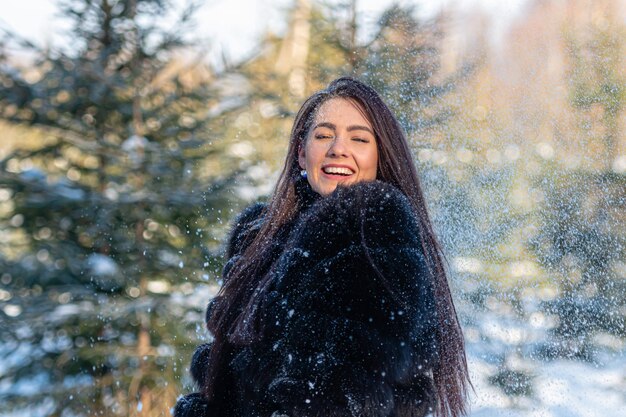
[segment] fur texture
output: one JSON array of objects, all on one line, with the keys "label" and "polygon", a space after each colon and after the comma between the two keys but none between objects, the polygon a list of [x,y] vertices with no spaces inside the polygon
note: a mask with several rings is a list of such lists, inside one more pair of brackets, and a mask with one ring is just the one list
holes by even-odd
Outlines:
[{"label": "fur texture", "polygon": [[[222,388],[232,417],[270,417],[273,413],[295,417],[414,417],[427,415],[436,403],[431,369],[437,358],[436,333],[437,321],[434,299],[433,279],[426,264],[421,247],[419,226],[407,198],[395,187],[377,180],[338,188],[327,197],[314,199],[288,227],[284,237],[276,241],[276,255],[266,271],[273,276],[269,294],[263,301],[264,338],[256,344],[236,348],[229,364],[233,385]],[[227,253],[230,259],[225,268],[226,276],[231,261],[239,256],[262,222],[263,205],[252,205],[240,215],[231,234]],[[176,406],[175,417],[212,416],[226,417],[225,413],[211,414],[209,405],[190,406],[184,396],[187,406]],[[202,345],[194,356],[191,373],[201,384],[206,366],[204,359],[209,345]],[[220,411],[227,408],[217,404],[210,404]]]}]

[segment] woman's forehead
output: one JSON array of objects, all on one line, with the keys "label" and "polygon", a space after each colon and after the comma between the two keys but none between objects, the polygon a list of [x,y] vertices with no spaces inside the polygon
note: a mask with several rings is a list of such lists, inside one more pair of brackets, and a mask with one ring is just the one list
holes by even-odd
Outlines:
[{"label": "woman's forehead", "polygon": [[355,121],[371,126],[371,123],[364,109],[356,100],[342,97],[337,97],[324,101],[318,108],[315,114],[314,121],[314,126],[319,123],[324,122],[329,122],[333,120],[348,119]]}]

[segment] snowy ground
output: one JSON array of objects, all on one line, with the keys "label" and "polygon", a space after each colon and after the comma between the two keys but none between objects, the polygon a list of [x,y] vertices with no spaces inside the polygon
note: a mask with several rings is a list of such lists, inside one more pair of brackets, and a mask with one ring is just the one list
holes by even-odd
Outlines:
[{"label": "snowy ground", "polygon": [[[600,336],[594,360],[590,362],[564,359],[546,359],[537,354],[536,346],[550,342],[548,331],[553,322],[539,311],[527,311],[523,319],[513,313],[509,302],[490,302],[485,310],[468,314],[466,309],[461,316],[471,317],[470,324],[464,324],[470,373],[475,389],[471,396],[471,417],[626,417],[626,350],[623,341],[605,336],[604,344]],[[528,379],[522,378],[521,388],[517,394],[505,395],[505,388],[515,390],[518,381],[512,379],[499,386],[489,380],[505,369],[518,371]],[[535,298],[524,304],[531,310],[536,307]]]},{"label": "snowy ground", "polygon": [[528,397],[513,398],[504,394],[502,390],[488,382],[488,376],[495,372],[494,367],[483,360],[470,354],[469,366],[476,392],[472,397],[470,417],[492,417],[499,416],[524,417],[626,417],[626,359],[625,354],[614,358],[601,366],[567,360],[561,360],[543,363],[537,362],[532,369],[535,375],[532,395]]}]

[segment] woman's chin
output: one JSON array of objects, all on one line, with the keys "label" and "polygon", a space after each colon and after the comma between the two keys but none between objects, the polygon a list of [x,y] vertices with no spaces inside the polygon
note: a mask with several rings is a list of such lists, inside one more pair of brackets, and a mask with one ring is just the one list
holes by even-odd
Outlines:
[{"label": "woman's chin", "polygon": [[334,186],[330,187],[325,187],[322,189],[316,192],[319,192],[317,193],[323,196],[327,196],[333,192],[336,188],[336,183]]},{"label": "woman's chin", "polygon": [[332,183],[328,182],[324,184],[316,187],[312,187],[314,191],[323,196],[326,196],[330,194],[335,190],[337,186],[336,182]]},{"label": "woman's chin", "polygon": [[351,179],[347,179],[345,180],[344,180],[329,182],[322,187],[321,186],[319,191],[316,190],[318,193],[324,196],[331,194],[336,189],[338,185],[344,186],[348,186],[356,182],[358,182]]}]

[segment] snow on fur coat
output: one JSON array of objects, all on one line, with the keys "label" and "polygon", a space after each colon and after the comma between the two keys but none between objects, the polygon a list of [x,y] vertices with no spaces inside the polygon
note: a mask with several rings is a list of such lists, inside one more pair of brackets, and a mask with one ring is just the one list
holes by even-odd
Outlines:
[{"label": "snow on fur coat", "polygon": [[[265,273],[273,274],[271,288],[264,302],[265,330],[261,341],[250,346],[235,346],[228,365],[228,374],[219,380],[215,399],[208,403],[199,392],[180,398],[174,410],[175,417],[265,417],[285,415],[292,417],[414,417],[427,415],[436,406],[432,368],[437,359],[436,333],[437,321],[434,297],[433,279],[426,264],[419,239],[419,224],[406,196],[394,186],[377,180],[338,188],[324,199],[311,190],[304,179],[295,185],[305,202],[299,214],[274,241],[274,255],[266,261]],[[244,210],[235,223],[229,239],[224,278],[262,223],[264,205],[257,203]],[[211,346],[206,344],[199,347],[192,360],[191,372],[196,382],[204,381],[207,354]]]}]

